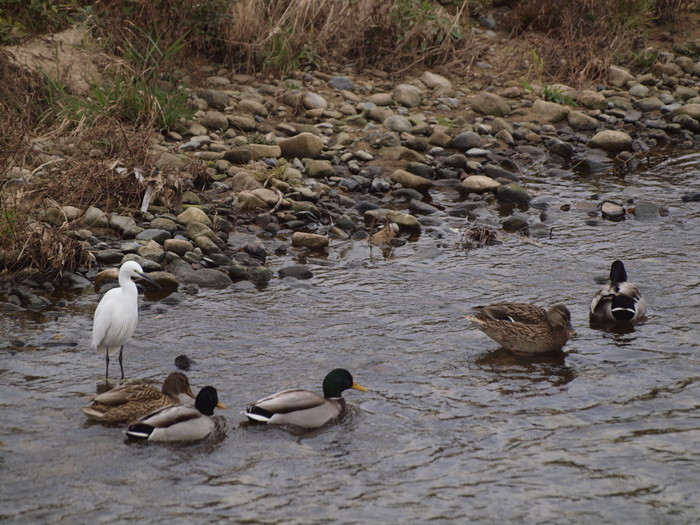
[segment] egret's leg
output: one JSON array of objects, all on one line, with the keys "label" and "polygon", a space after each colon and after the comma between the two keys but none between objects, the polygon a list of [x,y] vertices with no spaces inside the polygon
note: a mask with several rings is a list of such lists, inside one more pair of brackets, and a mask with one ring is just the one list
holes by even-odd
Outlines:
[{"label": "egret's leg", "polygon": [[123,345],[120,347],[119,356],[119,361],[121,373],[121,378],[123,381],[124,377],[124,374],[122,361],[122,357]]},{"label": "egret's leg", "polygon": [[106,371],[105,376],[108,381],[108,377],[109,359],[109,348],[106,348],[106,353],[105,351],[106,359]]}]

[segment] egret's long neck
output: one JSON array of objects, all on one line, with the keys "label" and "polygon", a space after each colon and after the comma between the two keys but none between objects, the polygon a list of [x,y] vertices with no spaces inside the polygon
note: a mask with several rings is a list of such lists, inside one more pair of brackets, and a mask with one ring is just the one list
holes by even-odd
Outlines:
[{"label": "egret's long neck", "polygon": [[120,287],[122,291],[122,295],[125,299],[127,298],[130,300],[137,301],[138,292],[136,284],[133,282],[129,276],[120,276],[119,281]]}]

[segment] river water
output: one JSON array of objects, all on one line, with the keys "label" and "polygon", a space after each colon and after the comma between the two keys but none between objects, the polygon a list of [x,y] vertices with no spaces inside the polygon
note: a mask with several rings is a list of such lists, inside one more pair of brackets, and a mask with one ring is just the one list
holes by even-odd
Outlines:
[{"label": "river water", "polygon": [[[274,279],[264,290],[242,285],[223,290],[186,293],[175,306],[144,300],[136,335],[125,348],[124,364],[127,377],[159,381],[173,369],[175,355],[186,354],[196,362],[189,375],[195,390],[210,383],[218,389],[228,426],[226,438],[187,445],[130,444],[120,428],[88,424],[79,409],[103,382],[104,362],[90,347],[91,316],[99,297],[90,289],[41,314],[2,314],[0,325],[5,336],[0,347],[0,402],[3,424],[0,430],[0,520],[16,523],[368,523],[696,523],[700,514],[700,331],[697,247],[700,236],[700,203],[682,203],[681,196],[700,181],[700,154],[680,152],[670,159],[658,157],[645,168],[626,175],[538,177],[532,173],[526,180],[538,203],[547,203],[546,235],[527,241],[513,234],[500,245],[466,251],[459,248],[460,229],[470,226],[468,220],[445,216],[446,226],[425,226],[421,235],[387,256],[363,242],[333,242],[328,257],[308,260],[315,277],[306,281]],[[534,360],[512,357],[463,318],[471,306],[498,301],[525,301],[547,306],[559,301],[569,305],[577,334],[567,343],[565,357]],[[242,425],[241,411],[249,402],[283,388],[300,387],[318,390],[325,373],[336,367],[346,367],[369,392],[346,391],[352,411],[341,423],[308,433]],[[638,283],[650,306],[647,322],[626,333],[590,328],[587,313],[590,300],[615,258],[625,260],[630,279]],[[665,216],[616,222],[589,217],[585,205],[593,194],[617,200],[651,201],[669,209]],[[448,191],[434,191],[434,200],[452,202]],[[273,258],[272,269],[293,261]]]}]

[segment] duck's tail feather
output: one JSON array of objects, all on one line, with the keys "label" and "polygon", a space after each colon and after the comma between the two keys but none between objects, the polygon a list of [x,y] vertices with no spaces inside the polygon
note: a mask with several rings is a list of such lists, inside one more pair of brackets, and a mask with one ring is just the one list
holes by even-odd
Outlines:
[{"label": "duck's tail feather", "polygon": [[104,413],[94,409],[90,407],[81,407],[81,409],[86,415],[92,419],[96,419],[99,420],[103,419],[105,415]]},{"label": "duck's tail feather", "polygon": [[634,319],[637,314],[637,300],[625,295],[618,295],[613,298],[611,304],[611,313],[617,321],[630,321]]},{"label": "duck's tail feather", "polygon": [[148,439],[154,430],[153,426],[142,423],[136,423],[129,426],[126,432],[127,436],[137,439]]},{"label": "duck's tail feather", "polygon": [[268,411],[254,405],[251,405],[246,408],[245,414],[250,420],[263,423],[267,423],[271,419],[274,414]]}]

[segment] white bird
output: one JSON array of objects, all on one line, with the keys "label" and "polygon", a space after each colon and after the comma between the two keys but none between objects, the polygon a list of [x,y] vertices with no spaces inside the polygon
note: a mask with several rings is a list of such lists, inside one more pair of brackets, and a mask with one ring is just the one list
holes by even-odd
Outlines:
[{"label": "white bird", "polygon": [[109,356],[119,350],[119,361],[122,380],[124,376],[122,361],[123,345],[130,340],[137,325],[138,319],[138,292],[136,284],[130,279],[134,277],[141,277],[158,287],[159,285],[144,273],[142,268],[136,261],[127,261],[119,269],[119,286],[108,291],[101,299],[94,314],[92,342],[98,353],[105,352],[106,358],[106,375],[108,379]]},{"label": "white bird", "polygon": [[225,428],[225,421],[223,417],[214,415],[214,407],[227,408],[218,401],[218,395],[216,389],[210,385],[201,389],[195,400],[195,406],[176,405],[163,408],[141,418],[131,424],[126,432],[127,436],[132,438],[153,441],[193,441],[203,439],[213,432],[222,432]]},{"label": "white bird", "polygon": [[610,284],[603,287],[592,299],[590,311],[590,317],[592,321],[604,322],[633,323],[644,317],[647,309],[647,304],[636,285],[627,281],[627,274],[622,261],[617,260],[612,263],[610,273]]}]

